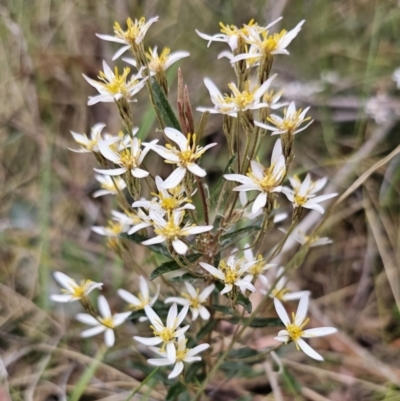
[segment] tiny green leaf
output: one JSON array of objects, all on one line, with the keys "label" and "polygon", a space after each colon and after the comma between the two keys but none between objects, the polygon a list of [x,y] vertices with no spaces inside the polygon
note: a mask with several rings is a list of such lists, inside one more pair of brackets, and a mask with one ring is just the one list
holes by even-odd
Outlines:
[{"label": "tiny green leaf", "polygon": [[[156,278],[166,273],[167,273],[181,269],[179,265],[175,260],[171,260],[171,261],[166,262],[157,267],[155,270],[153,270],[150,276],[150,280],[154,280]],[[186,258],[189,262],[193,262],[200,258],[203,255],[199,254],[194,254],[186,256]],[[182,264],[185,264],[183,258],[179,259]]]},{"label": "tiny green leaf", "polygon": [[240,305],[243,306],[246,311],[250,314],[252,310],[252,305],[250,300],[241,293],[238,293],[235,303]]},{"label": "tiny green leaf", "polygon": [[229,321],[231,323],[236,324],[240,323],[241,324],[246,324],[250,327],[256,328],[269,327],[282,327],[283,324],[279,318],[246,318],[242,319],[239,317],[235,317],[229,318],[229,316],[227,316],[225,320]]},{"label": "tiny green leaf", "polygon": [[178,120],[175,114],[172,109],[168,100],[160,86],[152,76],[150,79],[151,90],[152,89],[155,106],[159,112],[160,115],[165,124],[166,127],[171,127],[181,131],[181,128]]}]

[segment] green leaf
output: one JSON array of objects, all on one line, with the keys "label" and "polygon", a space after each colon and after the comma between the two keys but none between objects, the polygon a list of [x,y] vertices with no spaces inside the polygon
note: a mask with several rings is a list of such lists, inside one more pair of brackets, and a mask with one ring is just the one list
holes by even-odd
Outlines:
[{"label": "green leaf", "polygon": [[160,115],[166,126],[167,127],[171,127],[181,131],[181,128],[179,122],[172,109],[168,100],[160,86],[152,76],[150,79],[150,85],[152,90],[155,106],[159,112]]},{"label": "green leaf", "polygon": [[[169,261],[162,264],[154,270],[152,272],[150,276],[150,280],[153,280],[158,277],[166,273],[174,271],[181,269],[181,268],[178,263],[174,260],[170,261]],[[186,256],[186,258],[189,262],[193,262],[200,258],[203,255],[199,254],[194,254]],[[179,258],[180,262],[185,265],[183,258]]]},{"label": "green leaf", "polygon": [[228,359],[242,359],[251,358],[257,356],[258,354],[257,350],[247,347],[243,347],[245,348],[235,349],[231,350],[228,355]]},{"label": "green leaf", "polygon": [[241,324],[246,324],[250,327],[256,328],[269,327],[281,327],[284,325],[283,324],[279,318],[246,318],[242,319],[239,317],[235,317],[231,318],[227,317],[225,320],[229,321],[231,323],[236,324],[240,323]]},{"label": "green leaf", "polygon": [[[166,247],[161,244],[156,244],[147,246],[146,247],[150,249],[154,252],[157,253],[170,257],[171,256]],[[130,235],[125,234],[121,235],[122,238],[126,238],[138,244],[140,244],[144,241],[149,239],[137,233],[135,233]]]},{"label": "green leaf", "polygon": [[210,197],[210,203],[213,203],[218,197],[219,196],[222,189],[223,185],[226,181],[226,180],[223,175],[228,173],[238,154],[234,154],[230,159],[227,164],[222,175],[217,182],[214,188]]},{"label": "green leaf", "polygon": [[251,233],[256,232],[261,230],[261,227],[258,225],[252,225],[250,226],[244,227],[230,233],[225,234],[220,237],[221,244],[224,246],[239,240]]},{"label": "green leaf", "polygon": [[250,314],[252,310],[252,305],[250,300],[241,293],[238,293],[237,296],[235,303],[240,305],[243,306],[246,311]]},{"label": "green leaf", "polygon": [[216,325],[217,321],[215,320],[209,320],[206,324],[206,325],[202,327],[199,331],[196,336],[196,339],[197,341],[203,338],[204,337],[213,330]]},{"label": "green leaf", "polygon": [[170,387],[165,400],[168,401],[175,401],[185,390],[186,392],[186,385],[181,382],[177,382]]}]

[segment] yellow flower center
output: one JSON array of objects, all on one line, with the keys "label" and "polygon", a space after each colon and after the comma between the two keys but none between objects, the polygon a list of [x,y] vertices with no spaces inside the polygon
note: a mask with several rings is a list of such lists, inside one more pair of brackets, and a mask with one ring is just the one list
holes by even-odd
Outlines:
[{"label": "yellow flower center", "polygon": [[282,38],[286,35],[287,31],[285,30],[280,31],[282,32],[271,34],[273,35],[268,35],[268,31],[266,31],[262,32],[263,40],[262,45],[261,45],[263,50],[266,54],[270,53],[278,48],[278,45]]},{"label": "yellow flower center", "polygon": [[196,289],[197,295],[195,298],[191,297],[188,293],[182,293],[182,296],[190,301],[190,307],[195,308],[195,309],[199,308],[202,304],[199,299],[198,297],[199,291],[200,290]]},{"label": "yellow flower center", "polygon": [[275,288],[276,289],[273,289],[271,293],[273,297],[278,299],[282,301],[284,296],[289,290],[287,288],[283,288],[279,290]]},{"label": "yellow flower center", "polygon": [[272,164],[269,168],[265,168],[264,171],[264,175],[262,179],[258,179],[254,174],[250,168],[249,172],[247,174],[248,178],[249,177],[255,182],[262,188],[264,192],[269,192],[273,190],[276,186],[278,186],[280,182],[281,181],[276,178],[281,176],[282,175],[278,172],[274,171],[274,164]]},{"label": "yellow flower center", "polygon": [[152,325],[154,335],[159,337],[166,343],[173,341],[175,337],[174,332],[172,329],[168,328],[164,328],[160,331],[154,330],[154,329]]},{"label": "yellow flower center", "polygon": [[235,271],[231,269],[229,269],[225,271],[225,282],[229,284],[234,284],[239,277],[238,273]]},{"label": "yellow flower center", "polygon": [[125,149],[120,152],[119,153],[120,158],[120,162],[119,162],[121,165],[129,170],[137,167],[137,163],[136,158],[132,155],[128,149]]},{"label": "yellow flower center", "polygon": [[114,322],[112,317],[108,317],[106,318],[100,318],[98,319],[100,323],[108,328],[114,329],[112,328],[116,327],[114,326]]},{"label": "yellow flower center", "polygon": [[130,68],[124,68],[123,73],[120,75],[117,67],[115,67],[115,76],[110,82],[102,70],[101,72],[100,70],[98,78],[105,83],[101,83],[107,91],[113,95],[121,93],[125,96],[127,95],[127,85],[126,81],[127,77],[130,72]]},{"label": "yellow flower center", "polygon": [[261,273],[262,272],[265,265],[263,261],[263,258],[261,254],[260,253],[257,257],[257,263],[256,263],[249,268],[249,273],[255,276]]},{"label": "yellow flower center", "polygon": [[249,87],[249,82],[246,82],[245,86],[245,90],[241,93],[234,83],[227,84],[229,85],[227,86],[231,89],[233,96],[229,96],[225,95],[225,101],[228,102],[233,102],[242,110],[243,110],[254,102],[254,92],[259,88],[255,88],[252,92]]},{"label": "yellow flower center", "polygon": [[297,194],[295,194],[294,197],[294,204],[299,205],[297,206],[301,206],[307,202],[308,198],[305,196],[301,196]]},{"label": "yellow flower center", "polygon": [[270,116],[266,119],[274,125],[281,130],[287,131],[291,133],[302,123],[311,119],[309,117],[300,120],[299,117],[303,110],[301,109],[297,110],[297,111],[290,115],[287,115],[287,109],[285,109],[284,113],[284,117],[282,121],[280,121],[276,120],[273,116]]},{"label": "yellow flower center", "polygon": [[[204,152],[201,147],[196,146],[196,134],[191,134],[189,133],[187,138],[188,146],[186,150],[181,151],[177,149],[173,146],[169,144],[166,144],[166,148],[170,150],[177,155],[180,159],[179,163],[182,167],[186,167],[188,163],[192,163],[196,161],[196,159],[200,158]],[[172,163],[167,160],[165,161],[168,163]]]},{"label": "yellow flower center", "polygon": [[127,18],[127,30],[125,31],[121,28],[120,24],[117,22],[114,23],[114,32],[116,36],[123,39],[131,45],[135,43],[136,38],[140,35],[143,28],[146,22],[144,17],[142,17],[138,22],[137,19],[134,23],[131,18]]},{"label": "yellow flower center", "polygon": [[175,198],[171,197],[161,198],[160,196],[161,206],[162,208],[166,210],[171,211],[177,208],[178,204],[178,202]]},{"label": "yellow flower center", "polygon": [[115,221],[110,221],[107,226],[107,229],[113,233],[114,234],[120,234],[123,230],[124,227],[122,223]]},{"label": "yellow flower center", "polygon": [[166,237],[169,238],[173,238],[180,235],[182,230],[179,226],[180,225],[175,225],[174,221],[172,219],[167,222],[167,223],[165,227],[161,228],[157,228],[154,230],[157,235],[161,235]]},{"label": "yellow flower center", "polygon": [[177,350],[176,355],[176,359],[179,363],[179,361],[183,361],[184,358],[186,358],[186,356],[188,349],[183,349],[185,350]]},{"label": "yellow flower center", "polygon": [[152,71],[158,72],[162,72],[165,68],[165,66],[169,58],[170,53],[170,49],[165,47],[159,57],[156,52],[153,52],[153,50],[149,48],[149,52],[145,54],[149,61],[149,69]]},{"label": "yellow flower center", "polygon": [[145,306],[149,304],[149,301],[144,299],[142,294],[140,292],[137,297],[138,297],[141,302],[140,305],[135,305],[131,304],[130,303],[129,308],[135,311],[141,310],[145,308]]},{"label": "yellow flower center", "polygon": [[286,328],[287,331],[289,336],[292,341],[296,342],[296,347],[298,348],[297,344],[297,340],[302,336],[303,332],[303,327],[308,323],[309,319],[307,318],[301,325],[297,325],[294,323],[295,319],[295,317],[294,313],[292,313],[292,317],[293,323],[289,324]]}]

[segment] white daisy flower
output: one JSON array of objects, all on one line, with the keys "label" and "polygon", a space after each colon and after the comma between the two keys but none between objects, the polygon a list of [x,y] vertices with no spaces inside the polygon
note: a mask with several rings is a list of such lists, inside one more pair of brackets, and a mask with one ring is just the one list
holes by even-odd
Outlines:
[{"label": "white daisy flower", "polygon": [[124,220],[116,219],[114,218],[113,220],[109,220],[106,226],[92,226],[91,229],[97,234],[109,237],[118,237],[121,235],[120,234],[128,232],[130,227],[128,222],[123,219]]},{"label": "white daisy flower", "polygon": [[165,366],[175,364],[174,368],[168,376],[169,379],[172,379],[180,375],[184,368],[184,362],[188,363],[192,363],[201,360],[201,357],[196,355],[210,347],[210,344],[205,343],[197,346],[191,349],[186,348],[187,339],[183,335],[178,338],[176,356],[176,361],[172,363],[167,354],[162,348],[151,347],[152,350],[163,358],[152,358],[147,361],[152,365],[157,366]]},{"label": "white daisy flower", "polygon": [[271,283],[266,276],[260,275],[259,278],[264,288],[261,289],[260,292],[265,295],[270,292],[269,296],[272,298],[276,298],[283,302],[295,300],[300,299],[304,295],[310,295],[310,291],[304,291],[290,292],[286,285],[287,285],[288,280],[284,275],[280,278],[272,290],[271,289],[271,285],[275,282],[276,278],[280,277],[284,271],[284,267],[279,267],[276,271],[271,280]]},{"label": "white daisy flower", "polygon": [[249,26],[247,26],[247,35],[244,35],[246,43],[256,48],[258,52],[250,54],[248,53],[244,53],[237,55],[231,59],[232,63],[249,58],[260,57],[269,57],[272,55],[281,54],[290,55],[286,48],[299,33],[305,20],[303,20],[297,24],[296,27],[289,31],[283,30],[279,33],[269,34],[268,29],[271,25],[271,24],[262,30]]},{"label": "white daisy flower", "polygon": [[[165,47],[159,56],[158,53],[157,46],[152,49],[150,48],[146,55],[148,62],[148,67],[150,71],[150,75],[153,76],[157,74],[165,71],[173,64],[183,58],[190,56],[190,53],[186,51],[179,51],[171,53],[169,48]],[[123,58],[124,61],[136,67],[137,67],[137,63],[135,59],[131,58]]]},{"label": "white daisy flower", "polygon": [[173,304],[169,310],[165,326],[160,318],[149,305],[146,305],[144,309],[147,316],[152,324],[151,328],[153,329],[154,337],[150,338],[135,336],[133,338],[143,344],[150,346],[161,344],[163,344],[161,349],[166,351],[169,360],[173,363],[176,361],[177,352],[176,351],[175,344],[176,338],[182,336],[187,331],[190,326],[189,325],[179,328],[180,325],[187,315],[189,308],[187,305],[178,313],[177,305]]},{"label": "white daisy flower", "polygon": [[148,145],[154,151],[164,158],[166,163],[178,165],[177,167],[172,173],[164,182],[164,189],[170,189],[179,185],[188,171],[199,177],[203,177],[206,175],[206,171],[199,166],[196,162],[205,152],[208,149],[218,144],[214,143],[201,147],[196,144],[196,134],[186,136],[174,128],[165,128],[164,132],[167,137],[178,145],[179,149],[169,144],[164,147],[159,145],[153,145],[154,142]]},{"label": "white daisy flower", "polygon": [[269,168],[265,168],[254,160],[250,161],[250,168],[247,175],[235,174],[225,174],[224,176],[227,180],[240,182],[242,184],[232,189],[235,191],[259,191],[260,193],[255,200],[252,207],[252,213],[256,213],[266,205],[267,201],[267,197],[269,193],[280,192],[282,187],[280,185],[286,174],[285,159],[282,153],[282,148],[280,139],[278,139],[274,146],[271,159],[271,165]]},{"label": "white daisy flower", "polygon": [[291,102],[288,107],[284,109],[284,116],[283,118],[274,114],[267,117],[267,121],[268,121],[274,125],[264,124],[260,122],[255,121],[254,123],[255,125],[264,129],[272,131],[272,135],[284,135],[282,134],[294,135],[306,129],[314,120],[312,120],[304,126],[300,127],[306,121],[310,120],[310,117],[305,117],[306,113],[311,108],[309,107],[303,110],[302,109],[296,110],[295,102]]},{"label": "white daisy flower", "polygon": [[203,305],[206,301],[216,286],[213,284],[207,287],[200,293],[199,289],[195,289],[190,283],[184,282],[187,292],[181,293],[182,297],[169,297],[163,301],[166,303],[174,303],[185,306],[189,306],[192,313],[192,320],[194,321],[200,316],[204,320],[209,320],[210,314],[207,308]]},{"label": "white daisy flower", "polygon": [[179,186],[174,188],[168,189],[170,190],[165,189],[164,182],[158,175],[155,178],[156,187],[157,185],[158,194],[153,193],[154,197],[151,201],[143,199],[133,202],[132,207],[144,208],[149,210],[153,210],[158,214],[163,215],[172,213],[175,209],[177,211],[190,209],[191,210],[195,210],[195,206],[191,203],[191,199],[185,196],[185,190],[183,186]]},{"label": "white daisy flower", "polygon": [[214,104],[214,108],[197,108],[197,110],[202,112],[207,111],[216,114],[227,114],[233,117],[236,117],[238,111],[254,110],[262,108],[270,107],[270,104],[262,101],[264,95],[270,86],[277,74],[274,74],[260,86],[251,89],[249,80],[245,84],[245,89],[241,92],[234,83],[227,84],[233,94],[231,96],[223,95],[211,80],[207,78],[203,80],[210,94],[211,100]]},{"label": "white daisy flower", "polygon": [[[313,236],[310,241],[310,247],[315,247],[330,244],[334,241],[327,237],[323,237]],[[289,236],[298,242],[303,245],[304,244],[308,241],[309,241],[310,237],[300,230],[296,230],[298,231],[293,231]],[[278,229],[286,234],[286,230],[280,228]]]},{"label": "white daisy flower", "polygon": [[68,148],[72,151],[78,153],[89,153],[94,152],[99,153],[98,143],[102,138],[101,133],[104,128],[107,125],[103,123],[99,123],[94,125],[91,129],[90,137],[89,139],[85,133],[81,134],[71,131],[71,134],[76,142],[81,145],[81,149],[74,149]]},{"label": "white daisy flower", "polygon": [[183,227],[180,227],[184,216],[184,211],[173,211],[171,215],[169,216],[167,221],[160,215],[150,209],[150,217],[153,221],[154,231],[157,236],[142,242],[143,245],[151,245],[161,243],[165,241],[171,243],[176,253],[182,255],[186,254],[188,247],[179,237],[183,237],[196,234],[204,233],[213,229],[213,225],[203,226],[197,226],[194,224],[187,224]]},{"label": "white daisy flower", "polygon": [[306,319],[309,299],[309,295],[303,295],[300,299],[297,311],[293,316],[291,321],[282,303],[276,298],[274,298],[274,303],[277,314],[286,327],[286,330],[279,331],[278,336],[274,338],[277,341],[284,343],[291,341],[295,342],[297,350],[301,349],[307,355],[314,359],[322,361],[323,357],[319,354],[306,343],[302,338],[308,338],[319,337],[329,335],[337,332],[337,329],[332,327],[325,327],[303,330],[303,327],[307,324],[309,319]]},{"label": "white daisy flower", "polygon": [[105,343],[107,347],[112,347],[115,342],[115,336],[114,331],[115,327],[121,325],[131,314],[130,310],[129,312],[119,313],[112,315],[109,305],[104,296],[100,295],[98,298],[98,306],[100,315],[97,319],[91,315],[84,313],[79,313],[76,317],[77,320],[81,322],[89,325],[93,327],[82,332],[80,337],[90,337],[98,334],[104,332],[105,334]]},{"label": "white daisy flower", "polygon": [[249,29],[259,32],[269,28],[283,18],[279,16],[279,18],[271,23],[265,27],[260,27],[257,23],[252,20],[241,28],[239,28],[233,25],[225,25],[222,23],[220,23],[221,33],[217,34],[211,36],[200,32],[201,31],[196,30],[196,33],[202,38],[209,41],[207,46],[208,48],[213,41],[229,43],[228,44],[232,51],[235,51],[238,47],[239,41],[243,40],[249,33]]},{"label": "white daisy flower", "polygon": [[[160,287],[161,286],[157,285],[157,290],[154,296],[150,298],[150,293],[147,281],[145,279],[143,276],[139,276],[139,287],[140,291],[138,295],[136,296],[127,291],[123,289],[119,289],[117,292],[120,297],[124,300],[129,303],[130,308],[135,311],[143,310],[146,305],[153,306],[157,299],[159,294]],[[146,321],[148,317],[141,317],[138,321]]]},{"label": "white daisy flower", "polygon": [[152,18],[146,22],[144,16],[139,20],[135,19],[134,23],[131,18],[127,18],[127,29],[124,31],[118,22],[114,22],[114,30],[115,36],[100,34],[96,34],[96,36],[103,40],[114,42],[124,45],[113,56],[112,60],[116,60],[132,46],[134,47],[142,42],[147,32],[150,27],[154,22],[158,21],[159,17],[157,16]]},{"label": "white daisy flower", "polygon": [[123,73],[119,74],[117,66],[113,72],[106,62],[103,59],[103,68],[104,72],[100,71],[98,76],[99,82],[88,77],[84,74],[82,74],[85,80],[99,92],[98,96],[89,97],[88,105],[93,105],[100,102],[115,102],[124,97],[127,101],[132,101],[133,96],[142,89],[145,84],[147,77],[140,80],[141,76],[141,70],[134,76],[127,80],[130,72],[130,68],[124,68]]},{"label": "white daisy flower", "polygon": [[130,139],[130,148],[120,148],[117,144],[121,142],[121,138],[117,137],[99,141],[98,147],[101,153],[104,157],[120,167],[113,169],[94,169],[96,172],[107,175],[112,175],[114,176],[121,175],[129,171],[133,177],[140,178],[148,177],[149,172],[140,168],[144,158],[147,154],[151,146],[159,141],[155,140],[148,144],[142,149],[140,139],[135,137]]},{"label": "white daisy flower", "polygon": [[259,254],[255,257],[251,248],[249,248],[250,244],[246,244],[244,247],[243,255],[244,253],[244,258],[248,263],[252,263],[248,270],[249,275],[251,275],[251,279],[258,277],[260,274],[269,269],[277,265],[273,264],[268,264],[264,262],[263,255]]},{"label": "white daisy flower", "polygon": [[82,280],[79,285],[71,278],[65,274],[57,271],[53,276],[56,281],[64,288],[61,290],[62,294],[54,294],[49,297],[55,302],[71,302],[79,300],[86,296],[96,288],[102,289],[103,283],[99,283],[88,280]]},{"label": "white daisy flower", "polygon": [[94,198],[107,195],[115,195],[122,191],[126,188],[126,184],[124,180],[120,177],[116,177],[113,179],[107,175],[103,175],[95,174],[95,178],[100,184],[102,188],[92,193]]},{"label": "white daisy flower", "polygon": [[327,181],[326,177],[313,182],[309,173],[301,184],[301,181],[296,177],[291,178],[290,181],[293,189],[282,187],[281,191],[285,194],[288,199],[293,205],[294,208],[300,207],[309,209],[313,209],[317,211],[322,214],[325,212],[322,206],[318,204],[339,194],[336,193],[328,194],[318,196],[314,196],[316,192],[323,188]]},{"label": "white daisy flower", "polygon": [[208,271],[212,275],[216,278],[222,281],[225,285],[224,289],[221,291],[221,295],[232,291],[234,285],[240,288],[243,293],[246,290],[254,292],[255,288],[251,281],[252,276],[249,273],[249,269],[255,262],[246,262],[242,259],[237,259],[234,255],[230,255],[226,261],[222,260],[217,268],[207,263],[200,262],[201,267]]}]

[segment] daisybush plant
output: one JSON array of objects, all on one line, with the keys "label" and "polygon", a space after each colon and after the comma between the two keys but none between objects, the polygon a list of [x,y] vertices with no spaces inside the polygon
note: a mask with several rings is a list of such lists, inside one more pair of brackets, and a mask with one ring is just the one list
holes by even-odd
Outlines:
[{"label": "daisybush plant", "polygon": [[[92,153],[98,162],[95,176],[101,187],[93,196],[114,195],[121,210],[112,210],[109,225],[92,227],[94,232],[108,237],[108,244],[120,255],[128,249],[124,244],[131,240],[164,257],[166,261],[155,268],[149,277],[137,276],[141,288],[120,288],[117,294],[129,304],[126,312],[112,313],[104,295],[98,295],[97,308],[87,295],[94,290],[101,290],[103,284],[91,282],[86,276],[80,284],[59,271],[54,277],[62,287],[61,293],[50,298],[56,302],[80,301],[86,312],[76,315],[79,321],[93,327],[82,331],[82,338],[104,333],[106,347],[112,347],[119,338],[114,334],[124,325],[135,325],[138,334],[131,341],[150,364],[156,366],[169,393],[179,384],[180,393],[187,393],[187,399],[200,399],[210,379],[231,358],[231,353],[235,350],[236,359],[245,356],[240,365],[249,369],[254,362],[271,358],[279,362],[280,348],[292,342],[308,356],[319,361],[324,358],[303,339],[334,334],[336,328],[306,328],[310,291],[291,291],[288,276],[291,265],[283,266],[274,263],[289,236],[307,247],[329,244],[330,239],[303,235],[297,228],[306,208],[325,213],[320,203],[338,194],[318,194],[328,182],[326,178],[313,179],[308,173],[303,179],[288,176],[294,156],[294,140],[302,140],[304,130],[313,122],[305,110],[298,109],[294,102],[282,102],[279,88],[273,88],[277,74],[271,74],[274,58],[289,55],[288,46],[301,31],[303,20],[293,30],[270,33],[270,29],[279,19],[264,27],[253,21],[241,27],[221,24],[221,33],[212,36],[197,32],[202,39],[227,43],[230,48],[219,55],[228,58],[236,76],[236,82],[227,83],[230,92],[224,95],[208,77],[203,80],[210,95],[210,106],[196,108],[203,114],[196,128],[187,89],[179,72],[177,118],[168,100],[168,82],[164,72],[170,65],[190,54],[184,50],[173,53],[167,48],[159,52],[155,46],[146,53],[144,42],[146,33],[159,18],[127,20],[126,31],[116,22],[113,35],[97,34],[100,39],[122,44],[112,60],[129,51],[132,57],[122,59],[130,65],[121,72],[104,62],[97,79],[83,78],[99,92],[89,98],[88,105],[104,102],[114,102],[121,118],[122,131],[116,135],[107,134],[103,122],[93,126],[90,136],[71,132],[80,147],[77,152]],[[200,166],[202,156],[217,144],[201,144],[209,113],[220,114],[229,154],[224,174],[212,188],[208,189],[206,168]],[[136,93],[146,87],[159,124],[158,139],[142,142],[137,136],[139,121],[134,120],[131,106]],[[246,341],[252,328],[268,327],[275,333],[276,345],[267,349],[253,350],[249,359]],[[259,151],[264,135],[275,135],[270,164],[265,164],[266,155]],[[147,155],[152,152],[162,158],[166,164],[162,171],[152,171],[145,162]],[[273,230],[278,232],[276,244],[267,247],[265,238]],[[228,324],[233,333],[227,344],[220,341]],[[248,296],[258,291],[262,297],[255,308]],[[291,214],[283,235],[275,228]],[[283,211],[278,202],[292,202],[291,210]],[[294,309],[298,302],[296,313],[289,317],[286,308]],[[158,279],[157,287],[149,282]]]}]

